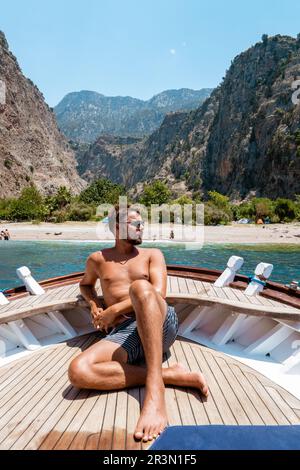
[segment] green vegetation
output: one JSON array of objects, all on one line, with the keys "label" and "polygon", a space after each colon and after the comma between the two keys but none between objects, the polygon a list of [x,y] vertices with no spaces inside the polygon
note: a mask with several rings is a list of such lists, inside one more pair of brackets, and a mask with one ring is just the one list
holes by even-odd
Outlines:
[{"label": "green vegetation", "polygon": [[80,194],[79,199],[82,203],[97,205],[104,203],[111,204],[117,204],[119,196],[125,195],[125,188],[118,184],[113,183],[107,179],[99,179],[94,182]]},{"label": "green vegetation", "polygon": [[143,194],[139,199],[139,203],[140,203],[148,207],[154,204],[162,205],[170,202],[171,192],[168,188],[166,184],[161,181],[156,181],[151,184],[144,187]]},{"label": "green vegetation", "polygon": [[12,161],[9,159],[5,159],[4,161],[4,165],[7,169],[11,169],[13,165]]},{"label": "green vegetation", "polygon": [[211,191],[207,194],[209,195],[209,199],[205,205],[205,212],[204,221],[205,225],[215,225],[219,224],[222,225],[226,225],[233,220],[233,214],[229,200],[229,198],[215,191]]},{"label": "green vegetation", "polygon": [[[0,199],[0,220],[23,221],[32,221],[36,223],[43,221],[59,223],[67,221],[97,221],[96,210],[100,203],[117,204],[119,196],[127,196],[125,188],[106,179],[101,179],[95,181],[77,196],[73,196],[71,192],[65,187],[60,187],[54,195],[43,197],[35,186],[31,185],[24,189],[18,198]],[[259,221],[273,223],[300,221],[300,195],[296,195],[294,200],[280,198],[273,200],[266,198],[254,198],[246,202],[232,204],[229,198],[215,191],[209,191],[207,199],[204,203],[205,207],[205,225],[225,225],[241,219],[247,219],[254,223]],[[156,181],[151,184],[145,185],[142,193],[137,202],[149,208],[153,203],[161,206],[166,204],[183,206],[188,203],[193,205],[193,218],[195,221],[196,205],[201,203],[200,194],[196,193],[193,198],[183,195],[176,199],[172,197],[172,193],[165,182]],[[171,221],[174,221],[174,214],[171,214]]]},{"label": "green vegetation", "polygon": [[39,192],[36,187],[32,186],[23,189],[22,193],[18,199],[11,199],[7,205],[5,209],[6,217],[9,220],[25,221],[26,220],[44,220],[47,214],[47,208],[45,204],[42,196]]}]

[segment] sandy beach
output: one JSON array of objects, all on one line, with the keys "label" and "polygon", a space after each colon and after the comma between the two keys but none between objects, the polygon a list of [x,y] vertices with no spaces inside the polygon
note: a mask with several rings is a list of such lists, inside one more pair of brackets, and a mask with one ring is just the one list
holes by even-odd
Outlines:
[{"label": "sandy beach", "polygon": [[[62,224],[40,223],[42,224],[22,223],[0,223],[0,231],[7,227],[10,232],[12,240],[35,240],[46,241],[50,240],[97,241],[107,241],[112,240],[112,236],[106,224],[91,222],[67,222]],[[226,226],[210,226],[204,227],[204,243],[235,243],[244,244],[248,243],[265,244],[300,244],[300,223],[295,224],[253,225],[246,225],[234,224]],[[162,233],[160,232],[161,226],[151,226],[151,230],[146,225],[144,233],[144,241],[168,241],[170,228],[168,226]],[[175,239],[171,243],[182,241],[180,230],[175,227],[173,229],[175,233]]]}]

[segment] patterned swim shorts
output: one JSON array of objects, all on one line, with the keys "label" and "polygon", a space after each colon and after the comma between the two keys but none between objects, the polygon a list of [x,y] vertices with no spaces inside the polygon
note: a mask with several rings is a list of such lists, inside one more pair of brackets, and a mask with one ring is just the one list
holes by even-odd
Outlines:
[{"label": "patterned swim shorts", "polygon": [[[127,363],[132,364],[142,362],[144,362],[145,358],[142,343],[137,330],[137,324],[135,318],[130,318],[114,328],[105,338],[105,340],[120,344],[126,351],[128,355]],[[163,327],[163,353],[166,353],[175,340],[178,332],[178,319],[174,306],[168,306],[167,312]]]}]

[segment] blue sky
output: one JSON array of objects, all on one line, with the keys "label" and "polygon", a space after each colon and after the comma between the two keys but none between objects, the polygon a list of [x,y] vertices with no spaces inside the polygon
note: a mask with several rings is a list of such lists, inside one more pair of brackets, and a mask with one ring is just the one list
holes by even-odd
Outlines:
[{"label": "blue sky", "polygon": [[66,93],[83,89],[94,90],[109,96],[123,95],[146,99],[164,90],[184,87],[196,89],[218,85],[235,56],[260,40],[262,34],[284,34],[295,36],[300,32],[300,0],[254,0],[246,2],[239,0],[95,0],[13,0],[9,2],[0,0],[0,28],[6,35],[11,49],[16,56],[26,76],[32,79],[42,92],[50,106],[55,106]]}]

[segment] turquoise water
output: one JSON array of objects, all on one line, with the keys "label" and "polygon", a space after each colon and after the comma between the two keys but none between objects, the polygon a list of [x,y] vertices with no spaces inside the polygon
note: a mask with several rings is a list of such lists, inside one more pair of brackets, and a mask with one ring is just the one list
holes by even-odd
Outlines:
[{"label": "turquoise water", "polygon": [[[25,265],[29,267],[36,279],[40,280],[84,270],[86,258],[90,253],[111,245],[107,243],[71,242],[11,241],[7,242],[1,241],[0,246],[0,289],[18,286],[20,283],[16,276],[16,268]],[[207,244],[200,250],[185,250],[181,244],[144,244],[145,247],[156,246],[162,249],[168,264],[174,264],[204,267],[215,269],[223,269],[229,257],[234,254],[244,257],[245,261],[241,274],[250,275],[258,263],[262,261],[274,264],[274,269],[271,280],[284,283],[289,282],[293,279],[300,281],[300,246],[292,245],[238,245],[234,244],[220,245]]]}]

